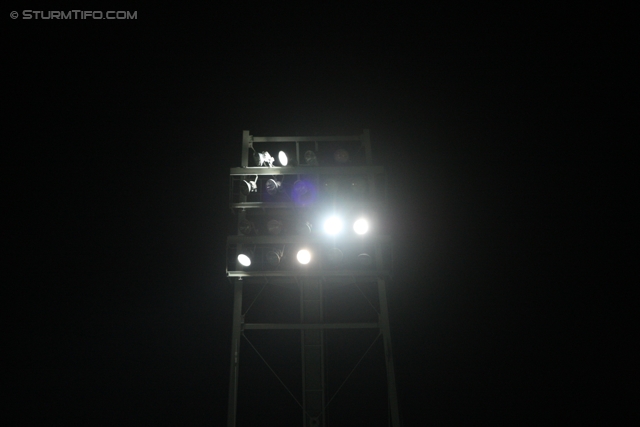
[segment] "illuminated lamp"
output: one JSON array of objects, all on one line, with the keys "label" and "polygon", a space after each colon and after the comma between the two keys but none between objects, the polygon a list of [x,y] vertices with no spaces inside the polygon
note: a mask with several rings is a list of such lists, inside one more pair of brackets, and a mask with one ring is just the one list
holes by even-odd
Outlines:
[{"label": "illuminated lamp", "polygon": [[270,167],[273,167],[273,162],[276,160],[266,151],[265,151],[261,153],[258,152],[254,153],[254,159],[255,161],[258,166],[262,166],[266,165]]},{"label": "illuminated lamp", "polygon": [[317,166],[318,164],[316,153],[310,150],[309,150],[305,152],[304,157],[307,164],[311,166]]},{"label": "illuminated lamp", "polygon": [[372,258],[369,254],[365,253],[362,253],[357,256],[357,261],[360,265],[367,266],[371,265],[372,263]]},{"label": "illuminated lamp", "polygon": [[324,230],[327,234],[334,235],[338,234],[342,229],[342,222],[339,217],[333,216],[327,219],[324,223]]},{"label": "illuminated lamp", "polygon": [[266,183],[266,190],[268,194],[273,196],[274,195],[278,193],[281,189],[281,187],[282,183],[273,179],[269,179]]},{"label": "illuminated lamp", "polygon": [[252,254],[249,252],[243,252],[239,254],[238,253],[237,259],[240,264],[245,267],[251,266],[252,262]]},{"label": "illuminated lamp", "polygon": [[288,158],[285,152],[283,151],[279,151],[278,156],[279,161],[282,166],[287,166],[288,162]]},{"label": "illuminated lamp", "polygon": [[354,222],[353,228],[356,233],[360,235],[366,234],[369,229],[369,225],[367,220],[363,218],[360,218]]},{"label": "illuminated lamp", "polygon": [[349,156],[348,152],[344,149],[340,148],[334,152],[334,158],[336,162],[340,163],[344,163],[348,162],[349,158]]},{"label": "illuminated lamp", "polygon": [[327,255],[327,259],[329,263],[334,264],[338,264],[342,262],[343,258],[343,253],[340,249],[336,248],[333,248],[328,251]]},{"label": "illuminated lamp", "polygon": [[276,235],[281,233],[284,227],[283,228],[283,224],[280,220],[272,219],[267,222],[267,230],[269,234]]},{"label": "illuminated lamp", "polygon": [[311,259],[311,254],[308,250],[304,249],[302,249],[298,251],[297,255],[297,259],[299,263],[305,265],[309,263]]}]

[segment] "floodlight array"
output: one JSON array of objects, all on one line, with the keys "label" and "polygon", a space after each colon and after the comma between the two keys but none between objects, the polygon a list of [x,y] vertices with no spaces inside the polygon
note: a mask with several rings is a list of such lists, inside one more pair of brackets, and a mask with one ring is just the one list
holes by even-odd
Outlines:
[{"label": "floodlight array", "polygon": [[279,247],[268,246],[254,247],[251,251],[243,250],[237,254],[238,269],[269,270],[279,267],[285,260],[285,269],[296,265],[300,267],[313,266],[317,267],[334,268],[342,266],[361,267],[369,267],[373,265],[373,256],[368,252],[363,252],[362,248],[352,247],[341,248],[330,246],[312,246],[284,245]]}]

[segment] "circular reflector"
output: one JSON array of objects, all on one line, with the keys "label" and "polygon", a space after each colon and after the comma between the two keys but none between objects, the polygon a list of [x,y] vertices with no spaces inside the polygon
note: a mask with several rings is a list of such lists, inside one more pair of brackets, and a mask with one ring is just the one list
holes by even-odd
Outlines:
[{"label": "circular reflector", "polygon": [[308,222],[301,222],[296,224],[296,230],[298,234],[310,234],[311,230],[311,224]]},{"label": "circular reflector", "polygon": [[306,182],[302,181],[303,180],[299,180],[294,183],[294,185],[293,190],[296,195],[301,196],[307,194],[309,190]]},{"label": "circular reflector", "polygon": [[283,166],[287,166],[288,162],[288,158],[285,152],[284,151],[280,151],[278,154],[278,157],[281,165]]},{"label": "circular reflector", "polygon": [[342,230],[342,222],[338,217],[334,216],[332,216],[325,221],[324,226],[324,231],[329,234],[334,235],[338,233]]},{"label": "circular reflector", "polygon": [[253,223],[246,219],[241,219],[238,226],[240,232],[244,235],[248,235],[252,233],[254,229],[254,227]]},{"label": "circular reflector", "polygon": [[273,179],[269,179],[266,183],[266,190],[269,195],[275,195],[279,191],[281,184],[281,183]]},{"label": "circular reflector", "polygon": [[348,152],[344,149],[343,150],[342,148],[335,151],[334,156],[335,161],[341,163],[345,163],[349,160],[349,156]]},{"label": "circular reflector", "polygon": [[305,265],[309,263],[311,259],[311,255],[309,251],[305,249],[303,249],[298,251],[297,255],[297,259],[301,264],[305,264]]},{"label": "circular reflector", "polygon": [[353,226],[354,231],[358,234],[361,235],[365,234],[368,231],[369,227],[368,221],[362,218],[361,218],[357,220],[356,220]]},{"label": "circular reflector", "polygon": [[305,152],[304,156],[305,160],[308,165],[318,165],[317,157],[314,151],[309,150]]},{"label": "circular reflector", "polygon": [[280,234],[283,229],[283,223],[278,220],[272,219],[267,222],[267,230],[269,234],[271,234],[275,235]]},{"label": "circular reflector", "polygon": [[372,259],[370,255],[365,253],[362,253],[357,256],[357,261],[362,265],[363,265],[367,266],[372,264]]},{"label": "circular reflector", "polygon": [[237,258],[240,264],[246,267],[251,265],[251,259],[245,254],[239,254]]},{"label": "circular reflector", "polygon": [[240,183],[240,191],[242,195],[247,196],[251,191],[251,185],[248,181],[244,180]]},{"label": "circular reflector", "polygon": [[273,266],[275,266],[279,264],[281,259],[281,255],[275,250],[271,250],[265,255],[267,263]]}]

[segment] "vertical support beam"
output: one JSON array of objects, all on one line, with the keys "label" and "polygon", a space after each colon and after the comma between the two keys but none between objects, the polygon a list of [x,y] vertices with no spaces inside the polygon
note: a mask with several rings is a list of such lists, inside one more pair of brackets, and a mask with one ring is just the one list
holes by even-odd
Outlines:
[{"label": "vertical support beam", "polygon": [[391,425],[394,427],[400,427],[400,423],[398,405],[395,377],[394,365],[392,351],[390,332],[386,293],[385,280],[378,277],[378,291],[380,306],[380,318],[379,322],[383,336],[386,366],[387,372],[388,396],[388,401],[391,418]]},{"label": "vertical support beam", "polygon": [[370,140],[370,133],[369,129],[363,129],[363,133],[361,136],[361,143],[365,150],[365,154],[366,164],[368,166],[373,166],[372,155]]},{"label": "vertical support beam", "polygon": [[[324,330],[302,330],[303,392],[303,405],[304,427],[325,427],[325,402],[324,353]],[[323,300],[322,279],[308,277],[300,279],[301,291],[301,317],[302,323],[322,323],[323,315],[322,298]]]},{"label": "vertical support beam", "polygon": [[249,148],[251,144],[251,138],[250,131],[248,130],[243,130],[242,150],[241,167],[248,167],[249,149]]},{"label": "vertical support beam", "polygon": [[234,303],[233,310],[232,333],[230,371],[229,396],[228,407],[228,414],[227,427],[236,427],[236,422],[237,396],[238,386],[239,360],[239,354],[241,333],[242,321],[242,301],[243,285],[242,278],[236,278],[234,281]]},{"label": "vertical support beam", "polygon": [[[363,129],[363,133],[361,136],[361,143],[364,148],[365,152],[365,158],[367,166],[373,166],[372,153],[371,149],[369,129]],[[371,202],[375,201],[376,192],[375,185],[375,178],[374,174],[369,173],[367,177],[368,188],[370,200]]]}]

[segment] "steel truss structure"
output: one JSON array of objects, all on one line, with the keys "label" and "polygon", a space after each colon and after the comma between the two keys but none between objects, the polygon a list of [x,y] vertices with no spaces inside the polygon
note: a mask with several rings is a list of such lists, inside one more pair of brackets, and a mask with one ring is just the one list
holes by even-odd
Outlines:
[{"label": "steel truss structure", "polygon": [[[325,380],[325,333],[330,330],[345,329],[365,331],[377,330],[383,341],[386,371],[389,424],[396,427],[400,426],[386,293],[393,260],[391,240],[384,232],[384,217],[386,202],[386,175],[383,167],[373,165],[369,132],[366,128],[362,134],[353,136],[261,137],[243,131],[241,166],[230,169],[230,205],[238,230],[227,239],[227,276],[233,286],[234,294],[228,414],[228,427],[236,427],[241,343],[245,330],[300,330],[302,398],[301,402],[286,388],[300,406],[303,427],[327,426],[326,408],[333,397],[327,396]],[[275,322],[245,323],[243,312],[243,294],[247,286],[266,284],[287,288],[299,295],[299,322]],[[327,289],[353,285],[373,288],[378,300],[377,309],[366,296],[362,295],[377,313],[377,321],[339,322],[325,322],[325,293]],[[343,236],[330,238],[318,231],[321,215],[330,211],[338,211],[347,216],[364,212],[373,222],[370,232],[362,237],[348,232]],[[253,155],[268,150],[284,150],[291,155],[290,165],[282,166],[264,166],[250,165]],[[296,264],[293,252],[302,247],[311,249],[313,261],[306,265]],[[245,252],[252,256],[251,266],[242,266],[236,256]],[[340,245],[339,259],[326,255]],[[251,191],[242,190],[249,180],[256,184]]]}]

